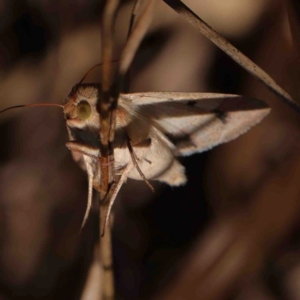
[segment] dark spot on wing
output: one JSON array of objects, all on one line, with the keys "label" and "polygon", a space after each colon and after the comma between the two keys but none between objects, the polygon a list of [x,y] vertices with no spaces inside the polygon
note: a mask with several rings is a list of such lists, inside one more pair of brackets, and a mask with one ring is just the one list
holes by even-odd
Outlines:
[{"label": "dark spot on wing", "polygon": [[218,109],[215,109],[211,111],[216,114],[217,118],[219,118],[223,124],[226,124],[227,122],[227,113]]},{"label": "dark spot on wing", "polygon": [[147,162],[147,163],[152,164],[152,161],[151,161],[146,158],[143,159]]}]

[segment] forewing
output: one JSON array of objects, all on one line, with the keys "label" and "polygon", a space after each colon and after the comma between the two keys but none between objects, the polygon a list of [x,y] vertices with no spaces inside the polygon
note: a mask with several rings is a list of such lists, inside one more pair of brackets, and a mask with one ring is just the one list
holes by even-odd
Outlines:
[{"label": "forewing", "polygon": [[176,145],[179,155],[189,155],[196,152],[204,151],[222,143],[232,140],[245,132],[258,123],[269,113],[270,109],[265,103],[259,100],[236,95],[205,93],[149,92],[151,93],[143,93],[125,94],[121,96],[122,100],[127,101],[131,101],[133,105],[138,106],[138,110],[141,114],[149,119],[151,123],[168,136],[171,141]]}]

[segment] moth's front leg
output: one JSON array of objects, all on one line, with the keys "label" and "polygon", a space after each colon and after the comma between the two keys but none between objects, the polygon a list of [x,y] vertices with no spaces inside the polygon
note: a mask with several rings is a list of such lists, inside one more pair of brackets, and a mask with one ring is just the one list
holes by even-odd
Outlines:
[{"label": "moth's front leg", "polygon": [[74,141],[73,141],[66,143],[67,148],[72,152],[73,159],[78,163],[81,168],[87,172],[88,172],[86,163],[89,163],[93,174],[93,186],[95,190],[99,191],[100,178],[100,174],[99,165],[101,164],[101,160],[99,156],[100,152],[98,148],[92,147],[82,143]]},{"label": "moth's front leg", "polygon": [[[98,159],[99,159],[99,156],[100,152],[98,148],[92,147],[82,143],[74,141],[72,141],[66,143],[67,148],[72,151],[72,153],[81,155],[85,155],[91,158]],[[75,162],[79,160],[74,158]]]}]

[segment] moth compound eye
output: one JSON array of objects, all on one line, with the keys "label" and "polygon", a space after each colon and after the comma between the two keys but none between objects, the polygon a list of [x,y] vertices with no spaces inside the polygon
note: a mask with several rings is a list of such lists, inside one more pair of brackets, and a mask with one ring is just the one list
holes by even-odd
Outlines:
[{"label": "moth compound eye", "polygon": [[87,120],[91,115],[92,111],[90,104],[86,101],[83,100],[78,104],[76,109],[78,117],[83,121]]}]

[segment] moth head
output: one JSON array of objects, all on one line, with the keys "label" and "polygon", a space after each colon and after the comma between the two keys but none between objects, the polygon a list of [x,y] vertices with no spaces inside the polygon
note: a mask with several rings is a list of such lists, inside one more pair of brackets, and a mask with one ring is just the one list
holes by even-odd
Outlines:
[{"label": "moth head", "polygon": [[96,106],[98,93],[98,88],[96,85],[88,84],[79,84],[74,87],[65,102],[64,107],[64,113],[67,124],[70,127],[83,128],[87,126],[99,128],[99,116],[97,112]]}]

